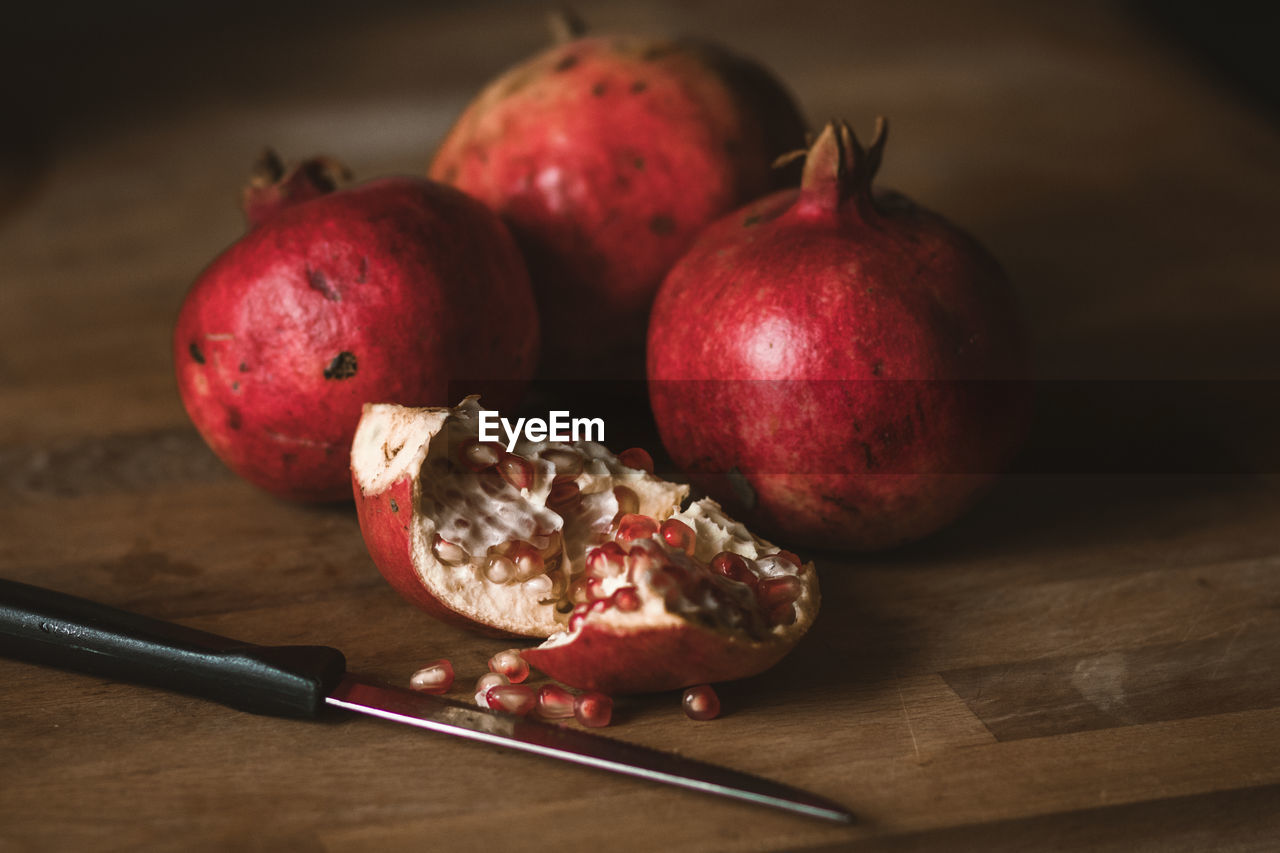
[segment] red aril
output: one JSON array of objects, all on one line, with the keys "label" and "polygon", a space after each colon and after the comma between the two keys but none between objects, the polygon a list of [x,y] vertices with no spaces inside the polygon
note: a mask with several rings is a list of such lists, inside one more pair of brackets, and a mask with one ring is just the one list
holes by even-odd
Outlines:
[{"label": "red aril", "polygon": [[682,707],[689,718],[700,721],[710,720],[718,716],[721,709],[719,698],[712,687],[704,684],[686,689],[682,697]]},{"label": "red aril", "polygon": [[606,727],[611,722],[613,706],[613,700],[608,696],[600,692],[591,691],[580,694],[576,697],[574,705],[574,716],[578,722],[587,727]]},{"label": "red aril", "polygon": [[448,691],[454,680],[454,670],[449,660],[441,659],[428,664],[414,673],[411,677],[409,685],[411,689],[421,692],[437,694],[442,694]]}]

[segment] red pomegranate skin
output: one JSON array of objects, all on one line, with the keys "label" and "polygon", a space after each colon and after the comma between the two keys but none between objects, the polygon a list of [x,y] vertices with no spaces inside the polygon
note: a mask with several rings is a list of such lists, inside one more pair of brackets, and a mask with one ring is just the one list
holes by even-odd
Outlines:
[{"label": "red pomegranate skin", "polygon": [[443,142],[429,168],[429,175],[467,191],[503,215],[526,256],[544,321],[544,355],[540,374],[550,378],[643,376],[644,333],[650,304],[664,274],[707,224],[745,202],[795,179],[770,167],[775,157],[804,146],[804,122],[788,94],[762,67],[708,43],[689,40],[663,42],[621,37],[588,37],[561,43],[503,74],[475,98]]},{"label": "red pomegranate skin", "polygon": [[801,188],[777,193],[717,221],[670,271],[655,302],[648,339],[650,398],[663,442],[676,463],[746,520],[783,541],[842,550],[876,550],[926,536],[957,517],[1008,462],[1023,438],[1027,416],[1026,355],[1011,288],[997,263],[976,241],[941,217],[894,193],[872,193],[871,182],[884,148],[884,124],[870,150],[863,150],[846,124],[831,124],[809,152]]},{"label": "red pomegranate skin", "polygon": [[554,647],[539,647],[521,651],[522,657],[532,666],[552,678],[578,688],[596,690],[612,695],[668,691],[704,683],[739,679],[759,674],[777,664],[792,648],[792,644],[762,644],[738,643],[714,631],[689,624],[676,631],[669,628],[636,630],[621,633],[588,624],[573,643]]},{"label": "red pomegranate skin", "polygon": [[[460,392],[449,381],[497,380],[493,404],[533,373],[539,334],[536,310],[522,258],[505,227],[489,209],[455,189],[422,178],[383,179],[321,195],[297,191],[268,216],[260,204],[251,210],[254,227],[201,273],[181,307],[173,339],[178,386],[188,414],[210,447],[234,472],[275,495],[307,502],[350,499],[349,447],[365,401],[445,404]],[[466,393],[484,387],[468,382]]]}]

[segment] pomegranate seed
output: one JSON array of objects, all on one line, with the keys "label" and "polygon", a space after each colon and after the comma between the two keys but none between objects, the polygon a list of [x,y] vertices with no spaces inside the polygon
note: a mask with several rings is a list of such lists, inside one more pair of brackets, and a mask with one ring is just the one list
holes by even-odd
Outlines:
[{"label": "pomegranate seed", "polygon": [[510,559],[500,554],[489,554],[483,570],[486,579],[493,583],[500,584],[510,583],[516,578],[517,570],[516,564]]},{"label": "pomegranate seed", "polygon": [[649,538],[658,533],[658,524],[652,517],[636,514],[623,515],[618,524],[616,539],[620,542]]},{"label": "pomegranate seed", "polygon": [[748,567],[747,562],[742,556],[728,551],[717,554],[712,560],[711,565],[712,570],[725,577],[737,582],[742,583],[753,589],[757,588],[759,580],[753,571]]},{"label": "pomegranate seed", "polygon": [[474,472],[482,471],[498,463],[502,452],[501,447],[493,443],[483,443],[475,439],[469,439],[460,446],[458,454],[460,462],[468,469]]},{"label": "pomegranate seed", "polygon": [[657,557],[641,546],[637,545],[631,548],[627,556],[629,568],[629,578],[633,581],[644,576],[653,569],[661,565]]},{"label": "pomegranate seed", "polygon": [[648,452],[643,449],[638,447],[634,447],[623,451],[618,454],[618,460],[624,465],[630,468],[642,470],[652,475],[654,468],[654,464],[652,458]]},{"label": "pomegranate seed", "polygon": [[546,719],[566,719],[574,716],[575,696],[557,685],[544,685],[538,692],[536,699],[536,711],[539,716]]},{"label": "pomegranate seed", "polygon": [[696,534],[688,525],[678,519],[668,519],[660,525],[660,531],[663,538],[671,547],[682,550],[689,555],[693,555],[696,544]]},{"label": "pomegranate seed", "polygon": [[773,555],[791,563],[797,568],[802,568],[802,564],[800,558],[795,553],[785,550],[780,550]]},{"label": "pomegranate seed", "polygon": [[639,499],[635,492],[631,489],[625,486],[618,486],[613,489],[614,496],[618,504],[618,515],[619,517],[629,514],[633,514],[639,512]]},{"label": "pomegranate seed", "polygon": [[597,577],[587,577],[584,582],[584,590],[586,602],[589,603],[604,597],[603,588],[605,579]]},{"label": "pomegranate seed", "polygon": [[598,613],[607,610],[611,605],[609,599],[601,597],[592,601],[587,605],[588,613]]},{"label": "pomegranate seed", "polygon": [[584,464],[582,456],[574,451],[555,448],[551,448],[541,452],[541,458],[553,464],[556,471],[556,481],[560,481],[564,478],[575,478],[581,474],[584,469]]},{"label": "pomegranate seed", "polygon": [[586,617],[585,611],[579,612],[575,612],[570,615],[567,625],[567,631],[571,634],[577,631],[581,628],[582,624]]},{"label": "pomegranate seed", "polygon": [[694,720],[703,721],[712,719],[719,715],[721,708],[718,696],[710,685],[699,685],[685,690],[683,694],[682,705],[687,716]]},{"label": "pomegranate seed", "polygon": [[517,581],[526,581],[546,573],[545,563],[539,551],[527,542],[515,542],[506,553],[507,558],[514,564],[514,576]]},{"label": "pomegranate seed", "polygon": [[524,660],[519,651],[515,649],[510,649],[496,654],[488,660],[488,667],[491,672],[505,675],[511,684],[517,684],[527,680],[530,671],[528,664]]},{"label": "pomegranate seed", "polygon": [[627,553],[615,542],[609,542],[591,550],[588,554],[584,571],[588,576],[600,578],[616,576],[625,571],[627,562]]},{"label": "pomegranate seed", "polygon": [[796,610],[794,604],[788,602],[779,604],[772,608],[769,612],[768,617],[771,625],[789,626],[795,623],[797,619]]},{"label": "pomegranate seed", "polygon": [[550,577],[545,575],[536,576],[529,580],[524,582],[524,588],[528,594],[537,596],[541,604],[546,602],[542,601],[554,595],[556,588],[556,584]]},{"label": "pomegranate seed", "polygon": [[517,490],[523,490],[532,488],[534,480],[534,468],[530,462],[517,454],[503,452],[498,463],[498,472],[507,483]]},{"label": "pomegranate seed", "polygon": [[510,682],[506,676],[500,673],[488,672],[481,676],[477,681],[475,687],[475,697],[477,705],[483,708],[489,708],[486,694],[491,687],[509,684]]},{"label": "pomegranate seed", "polygon": [[563,547],[563,538],[560,531],[552,531],[551,533],[534,535],[546,540],[546,544],[539,549],[539,553],[545,562],[560,553]]},{"label": "pomegranate seed", "polygon": [[502,711],[506,713],[522,716],[529,714],[534,708],[537,702],[536,695],[530,686],[516,684],[496,685],[488,689],[485,695],[487,705],[490,709]]},{"label": "pomegranate seed", "polygon": [[569,480],[567,481],[554,483],[547,498],[547,506],[563,506],[579,500],[581,496],[580,489],[576,482]]},{"label": "pomegranate seed", "polygon": [[683,585],[688,579],[687,574],[675,566],[659,566],[648,571],[645,579],[650,587],[664,598],[669,603],[681,594]]},{"label": "pomegranate seed", "polygon": [[443,694],[451,687],[455,676],[451,663],[446,659],[439,659],[418,670],[411,676],[409,684],[410,688],[416,691],[437,694]]},{"label": "pomegranate seed", "polygon": [[609,725],[612,716],[613,700],[607,695],[593,691],[578,694],[574,703],[574,715],[578,722],[587,727],[603,727]]},{"label": "pomegranate seed", "polygon": [[641,607],[641,601],[638,593],[634,587],[621,587],[615,591],[611,599],[612,606],[623,612],[633,612],[637,610]]},{"label": "pomegranate seed", "polygon": [[775,606],[792,603],[799,597],[801,586],[799,579],[793,576],[783,576],[765,579],[760,582],[757,594],[762,607],[771,611]]},{"label": "pomegranate seed", "polygon": [[444,563],[451,565],[458,565],[469,560],[470,556],[463,548],[436,535],[433,545],[433,551],[437,559]]}]

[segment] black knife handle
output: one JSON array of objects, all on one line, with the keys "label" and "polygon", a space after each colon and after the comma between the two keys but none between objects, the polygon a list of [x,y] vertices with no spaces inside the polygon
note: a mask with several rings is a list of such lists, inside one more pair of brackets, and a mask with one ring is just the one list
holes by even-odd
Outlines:
[{"label": "black knife handle", "polygon": [[0,656],[64,668],[109,678],[148,684],[209,699],[246,711],[279,716],[304,717],[317,715],[345,671],[345,658],[339,650],[321,646],[258,646],[135,614],[69,595],[0,578]]}]

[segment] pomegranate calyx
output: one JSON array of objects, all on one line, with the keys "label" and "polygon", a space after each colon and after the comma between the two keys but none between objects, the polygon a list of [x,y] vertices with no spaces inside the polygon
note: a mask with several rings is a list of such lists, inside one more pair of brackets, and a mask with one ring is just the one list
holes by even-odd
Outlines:
[{"label": "pomegranate calyx", "polygon": [[566,5],[552,11],[548,18],[548,25],[554,44],[564,44],[579,39],[587,33],[588,28],[583,19],[574,10]]},{"label": "pomegranate calyx", "polygon": [[250,230],[256,228],[280,210],[335,191],[350,182],[351,174],[345,165],[331,157],[317,156],[301,161],[288,168],[272,148],[266,147],[253,167],[249,180],[242,193],[241,205]]},{"label": "pomegranate calyx", "polygon": [[847,121],[831,120],[807,152],[801,181],[802,209],[807,211],[831,213],[850,208],[864,220],[876,212],[870,188],[882,161],[888,130],[887,118],[880,116],[876,122],[875,134],[870,145],[864,148]]}]

